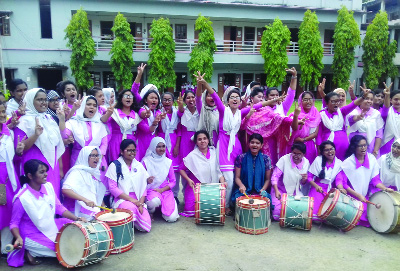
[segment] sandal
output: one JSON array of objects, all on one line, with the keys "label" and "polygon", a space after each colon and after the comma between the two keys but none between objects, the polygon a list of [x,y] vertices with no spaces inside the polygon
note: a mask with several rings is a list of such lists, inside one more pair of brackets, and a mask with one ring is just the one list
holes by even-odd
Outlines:
[{"label": "sandal", "polygon": [[34,257],[27,251],[26,250],[25,256],[25,260],[31,265],[39,265],[43,262],[39,260],[38,260]]}]

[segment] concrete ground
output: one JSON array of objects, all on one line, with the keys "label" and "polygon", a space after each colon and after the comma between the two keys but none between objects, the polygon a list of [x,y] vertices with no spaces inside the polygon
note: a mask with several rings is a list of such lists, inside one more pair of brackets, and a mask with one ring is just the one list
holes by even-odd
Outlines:
[{"label": "concrete ground", "polygon": [[[280,228],[278,223],[272,222],[268,233],[254,236],[242,233],[235,229],[232,217],[228,217],[224,226],[196,225],[193,218],[182,217],[175,223],[168,223],[163,220],[160,214],[156,213],[150,233],[142,233],[135,230],[135,244],[132,250],[118,255],[112,255],[102,262],[84,267],[78,270],[112,270],[116,271],[129,270],[194,270],[198,271],[219,270],[348,270],[400,270],[400,234],[379,234],[368,228],[358,227],[347,233],[343,233],[329,226],[314,224],[312,230],[308,232],[294,229]],[[38,266],[25,265],[22,270],[63,270],[56,259],[44,259],[44,263]],[[5,258],[0,258],[0,271],[17,270],[7,266]]]}]

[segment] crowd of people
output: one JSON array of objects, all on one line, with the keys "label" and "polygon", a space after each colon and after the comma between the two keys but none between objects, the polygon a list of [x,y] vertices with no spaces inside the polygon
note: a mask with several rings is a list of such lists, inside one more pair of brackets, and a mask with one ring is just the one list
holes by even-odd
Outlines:
[{"label": "crowd of people", "polygon": [[[226,214],[231,215],[237,198],[244,195],[267,193],[273,206],[272,217],[279,221],[282,194],[314,197],[315,219],[325,193],[335,187],[365,204],[371,194],[378,190],[391,192],[400,190],[400,90],[390,91],[391,86],[372,91],[364,86],[358,99],[354,94],[354,84],[349,90],[352,101],[347,105],[346,91],[340,88],[325,94],[325,80],[317,87],[325,105],[320,111],[316,108],[314,93],[307,91],[301,93],[292,113],[287,115],[294,102],[297,82],[296,68],[286,69],[292,75],[288,93],[282,93],[276,88],[263,89],[258,81],[250,83],[244,94],[236,87],[228,87],[221,99],[199,71],[196,75],[197,85],[194,90],[185,90],[176,100],[171,92],[160,93],[155,85],[149,84],[140,89],[140,81],[146,65],[137,67],[137,76],[131,88],[117,92],[109,88],[92,87],[81,97],[73,81],[62,81],[52,90],[37,88],[28,89],[28,84],[19,78],[7,83],[12,97],[6,102],[4,95],[0,96],[0,212],[1,248],[4,254],[6,244],[14,244],[18,249],[9,259],[9,265],[18,266],[25,260],[32,264],[39,264],[35,257],[55,256],[55,237],[61,226],[70,221],[90,221],[100,210],[99,206],[128,209],[133,213],[134,228],[147,232],[151,231],[152,214],[159,208],[166,222],[176,222],[180,215],[193,216],[195,212],[195,184],[222,183],[226,188]],[[183,213],[178,213],[180,191],[184,199]],[[365,211],[358,224],[369,227]]]}]

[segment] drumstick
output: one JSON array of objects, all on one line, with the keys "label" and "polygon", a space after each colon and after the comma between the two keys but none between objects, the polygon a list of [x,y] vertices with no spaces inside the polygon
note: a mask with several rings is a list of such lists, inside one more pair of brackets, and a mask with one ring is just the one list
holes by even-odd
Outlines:
[{"label": "drumstick", "polygon": [[325,196],[329,195],[329,198],[333,198],[334,196],[334,194],[332,193],[329,194],[323,191],[321,192],[319,193],[321,193]]},{"label": "drumstick", "polygon": [[115,212],[116,214],[116,210],[117,209],[113,208],[112,209],[100,206],[95,206],[97,207],[108,211],[112,211],[110,212],[114,214]]},{"label": "drumstick", "polygon": [[18,248],[18,245],[16,245],[8,244],[7,246],[6,244],[5,251],[6,253],[11,252],[15,249]]},{"label": "drumstick", "polygon": [[376,204],[372,202],[367,200],[366,203],[373,205],[378,209],[382,208],[381,207],[381,204],[378,203]]},{"label": "drumstick", "polygon": [[254,203],[254,199],[250,198],[246,193],[245,191],[244,194],[249,200],[249,204],[253,204]]}]

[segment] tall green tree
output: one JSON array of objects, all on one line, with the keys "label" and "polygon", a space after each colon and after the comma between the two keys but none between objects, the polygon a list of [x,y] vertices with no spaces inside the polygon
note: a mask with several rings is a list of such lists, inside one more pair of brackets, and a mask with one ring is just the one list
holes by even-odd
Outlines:
[{"label": "tall green tree", "polygon": [[396,41],[392,41],[389,45],[388,30],[388,24],[387,13],[380,11],[375,17],[371,24],[367,28],[366,34],[363,43],[362,47],[364,51],[362,58],[364,66],[363,67],[365,80],[368,88],[376,88],[381,80],[384,80],[388,77],[392,77],[396,76],[398,72],[393,63],[393,59],[395,55],[397,45]]},{"label": "tall green tree", "polygon": [[133,35],[132,37],[130,26],[123,14],[118,13],[118,14],[115,18],[113,27],[112,28],[115,37],[109,54],[112,54],[110,61],[110,65],[115,78],[118,89],[129,88],[131,87],[133,74],[132,76],[131,68],[135,65],[132,57],[133,51],[133,46],[135,41]]},{"label": "tall green tree", "polygon": [[192,81],[196,82],[196,78],[192,75],[197,73],[197,71],[201,71],[201,73],[205,73],[205,80],[211,83],[211,79],[213,72],[214,53],[216,50],[216,45],[214,35],[214,31],[212,27],[212,22],[207,18],[199,14],[195,24],[195,31],[199,31],[198,39],[197,43],[190,54],[190,59],[188,65],[189,71],[192,77]]},{"label": "tall green tree", "polygon": [[71,49],[72,51],[70,63],[70,67],[78,88],[82,90],[87,89],[94,85],[92,79],[91,81],[91,76],[88,70],[93,64],[93,59],[96,54],[95,45],[91,33],[89,29],[89,22],[87,18],[87,14],[81,7],[72,17],[69,24],[65,30],[66,34],[64,39],[67,39],[67,47]]},{"label": "tall green tree", "polygon": [[287,73],[284,68],[287,68],[288,58],[286,48],[290,43],[290,38],[291,36],[290,31],[287,26],[283,24],[281,20],[277,17],[272,24],[266,25],[266,30],[264,30],[262,38],[262,44],[260,50],[261,55],[264,59],[264,68],[266,75],[267,73],[266,84],[268,86],[276,86],[281,85],[284,80]]},{"label": "tall green tree", "polygon": [[353,11],[349,12],[345,6],[341,6],[343,7],[338,11],[338,21],[335,27],[334,36],[334,56],[332,68],[333,72],[333,82],[339,87],[345,89],[349,87],[349,80],[351,72],[354,66],[355,47],[361,44],[360,32],[359,27],[355,20],[353,16]]},{"label": "tall green tree", "polygon": [[300,26],[299,31],[299,38],[298,42],[299,46],[299,62],[301,69],[301,78],[300,85],[306,89],[310,89],[318,85],[318,81],[321,76],[321,72],[324,66],[322,62],[323,54],[323,50],[321,42],[318,19],[316,13],[309,10],[307,10],[304,15],[303,21]]},{"label": "tall green tree", "polygon": [[176,83],[176,75],[174,71],[173,67],[175,60],[175,43],[173,39],[173,34],[169,19],[161,18],[157,20],[153,20],[151,27],[151,36],[152,40],[149,46],[151,48],[151,52],[149,54],[149,59],[148,63],[150,67],[149,78],[149,82],[155,85],[162,91],[166,90],[169,87],[174,87]]}]

